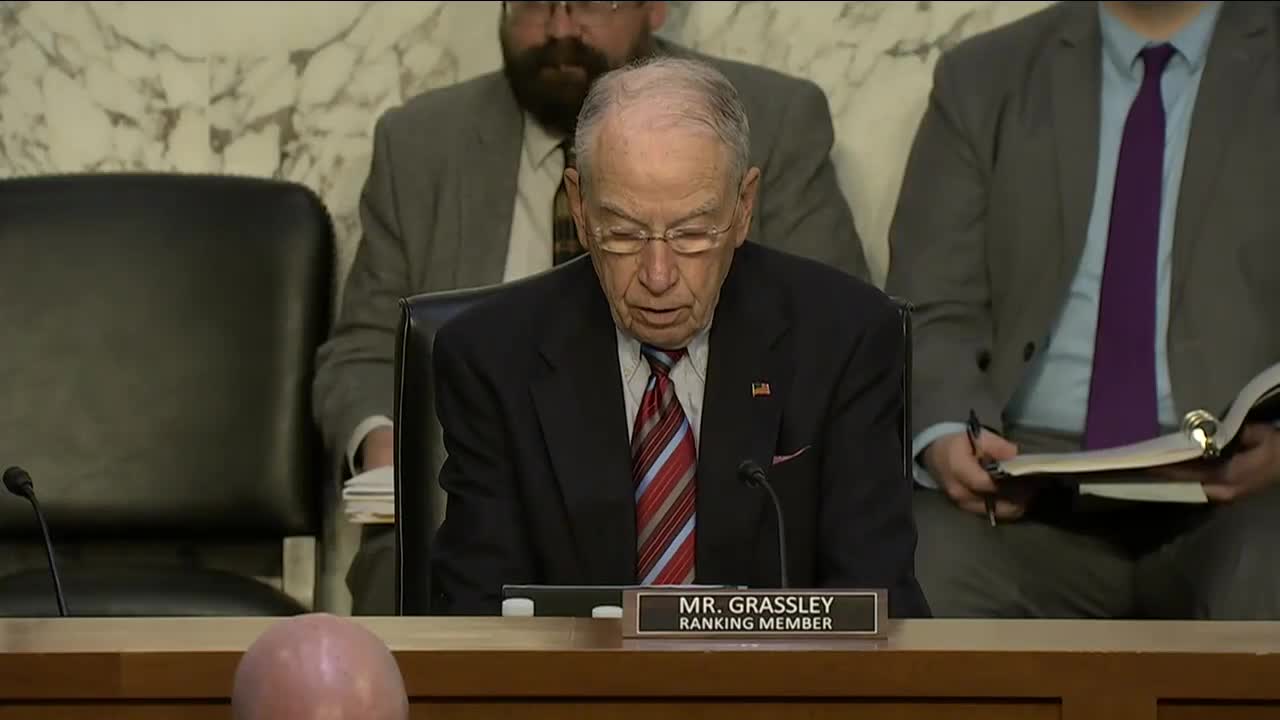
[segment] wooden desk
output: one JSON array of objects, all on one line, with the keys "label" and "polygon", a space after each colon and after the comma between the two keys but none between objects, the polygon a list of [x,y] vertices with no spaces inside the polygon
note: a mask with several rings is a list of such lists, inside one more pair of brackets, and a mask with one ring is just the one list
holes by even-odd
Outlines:
[{"label": "wooden desk", "polygon": [[[1125,720],[1238,720],[1280,717],[1280,623],[1155,623],[1048,621],[911,621],[895,624],[893,638],[878,645],[857,641],[759,644],[622,642],[616,620],[373,618],[360,620],[386,640],[398,656],[414,706],[414,718],[735,718],[745,720],[784,718],[889,718]],[[261,619],[0,620],[0,720],[225,719],[231,679],[240,654],[270,622]]]}]

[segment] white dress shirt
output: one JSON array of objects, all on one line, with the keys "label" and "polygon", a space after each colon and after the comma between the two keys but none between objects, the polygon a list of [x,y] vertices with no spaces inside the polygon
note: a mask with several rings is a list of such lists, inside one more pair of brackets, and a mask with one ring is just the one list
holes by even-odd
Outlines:
[{"label": "white dress shirt", "polygon": [[[704,329],[693,338],[686,349],[686,354],[669,370],[669,376],[673,383],[676,397],[689,421],[695,442],[695,448],[700,448],[700,429],[705,387],[708,353],[708,329]],[[649,363],[642,355],[640,342],[618,329],[617,333],[619,362],[623,380],[629,439],[634,433],[635,420],[651,374]]]},{"label": "white dress shirt", "polygon": [[556,193],[562,180],[565,163],[563,151],[559,149],[560,137],[550,133],[526,114],[524,123],[523,150],[518,170],[516,194],[503,281],[508,282],[526,277],[551,268],[553,259],[553,206]]}]

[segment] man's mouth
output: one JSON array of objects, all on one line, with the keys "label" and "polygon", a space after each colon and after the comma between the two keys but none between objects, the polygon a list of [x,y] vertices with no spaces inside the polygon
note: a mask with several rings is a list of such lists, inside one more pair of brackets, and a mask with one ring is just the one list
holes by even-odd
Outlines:
[{"label": "man's mouth", "polygon": [[555,75],[572,75],[576,77],[585,77],[586,71],[584,67],[580,65],[571,63],[545,65],[540,69],[544,73]]},{"label": "man's mouth", "polygon": [[647,324],[654,325],[668,325],[674,323],[680,312],[681,308],[672,308],[668,309],[658,308],[639,307],[637,309]]}]

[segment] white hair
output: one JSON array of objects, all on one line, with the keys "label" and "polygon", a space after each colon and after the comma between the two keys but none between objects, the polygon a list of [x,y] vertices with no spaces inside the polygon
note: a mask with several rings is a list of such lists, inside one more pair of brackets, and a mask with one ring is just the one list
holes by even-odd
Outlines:
[{"label": "white hair", "polygon": [[750,148],[750,129],[747,115],[736,89],[726,77],[713,67],[700,61],[666,56],[651,56],[601,76],[593,83],[579,113],[574,140],[576,166],[584,187],[589,183],[594,151],[600,127],[610,111],[621,112],[634,105],[647,104],[662,108],[668,119],[681,126],[703,128],[712,131],[729,152],[734,181],[739,183],[748,169]]}]

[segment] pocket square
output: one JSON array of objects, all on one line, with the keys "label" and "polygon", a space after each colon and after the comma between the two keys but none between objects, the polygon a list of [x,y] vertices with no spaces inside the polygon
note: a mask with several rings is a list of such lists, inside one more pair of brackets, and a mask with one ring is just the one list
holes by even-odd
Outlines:
[{"label": "pocket square", "polygon": [[773,467],[794,459],[801,455],[811,447],[809,444],[792,453],[784,455],[777,455],[773,457],[772,463]]}]

